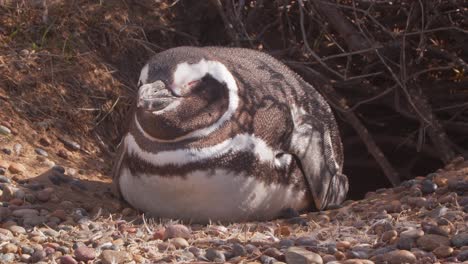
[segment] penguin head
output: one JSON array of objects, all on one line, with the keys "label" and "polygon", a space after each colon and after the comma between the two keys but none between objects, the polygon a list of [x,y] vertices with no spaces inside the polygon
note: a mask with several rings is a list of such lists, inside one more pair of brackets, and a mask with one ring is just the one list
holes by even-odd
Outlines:
[{"label": "penguin head", "polygon": [[137,99],[136,117],[137,125],[145,135],[159,141],[177,141],[185,139],[203,137],[216,130],[232,116],[236,109],[238,104],[237,84],[234,78],[225,65],[218,61],[207,58],[200,52],[192,51],[188,52],[181,47],[157,54],[143,68],[140,75]]}]

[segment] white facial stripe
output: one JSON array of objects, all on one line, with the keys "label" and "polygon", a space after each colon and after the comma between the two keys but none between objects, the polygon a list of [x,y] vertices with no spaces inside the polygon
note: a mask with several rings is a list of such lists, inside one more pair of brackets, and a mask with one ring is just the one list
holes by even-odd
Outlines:
[{"label": "white facial stripe", "polygon": [[[209,61],[202,59],[201,61],[195,64],[182,63],[177,66],[174,75],[174,87],[178,88],[193,81],[198,80],[209,74],[215,79],[221,83],[225,83],[228,89],[229,102],[227,111],[213,124],[208,127],[194,131],[183,136],[168,140],[155,138],[143,132],[148,139],[157,142],[174,142],[190,138],[198,138],[206,136],[216,130],[232,117],[236,110],[239,104],[238,87],[234,78],[224,64],[216,61]],[[141,132],[143,130],[139,124],[136,125]],[[143,68],[142,73],[143,74]]]},{"label": "white facial stripe", "polygon": [[276,167],[287,167],[293,159],[284,157],[276,158],[277,151],[268,146],[266,142],[256,136],[247,134],[241,134],[210,147],[194,149],[182,149],[170,151],[162,151],[157,153],[153,153],[143,150],[138,144],[132,134],[127,134],[125,138],[128,153],[136,155],[141,159],[156,166],[173,165],[183,165],[208,159],[212,159],[230,153],[235,153],[245,151],[251,152],[262,162],[269,163]]},{"label": "white facial stripe", "polygon": [[139,81],[140,85],[142,84],[146,84],[148,80],[149,68],[148,64],[146,64],[142,69],[140,74]]}]

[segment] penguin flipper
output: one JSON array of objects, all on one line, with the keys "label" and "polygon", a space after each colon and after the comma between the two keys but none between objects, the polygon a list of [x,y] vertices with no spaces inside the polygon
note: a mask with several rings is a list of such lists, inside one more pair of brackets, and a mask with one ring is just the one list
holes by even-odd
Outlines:
[{"label": "penguin flipper", "polygon": [[122,162],[126,154],[126,150],[127,150],[124,138],[123,137],[117,148],[116,155],[119,158],[114,159],[114,162],[111,173],[112,177],[112,193],[117,197],[121,199],[123,199],[122,193],[121,193],[119,180],[120,178],[120,173],[122,166]]},{"label": "penguin flipper", "polygon": [[324,122],[309,114],[302,114],[299,116],[294,117],[295,121],[295,126],[292,134],[291,143],[291,152],[298,157],[305,177],[314,200],[315,207],[319,210],[337,206],[343,202],[346,197],[348,190],[348,178],[343,174],[340,162],[338,156],[342,153],[336,153],[333,144],[342,144],[339,142],[334,142],[331,133],[332,126],[329,126]]}]

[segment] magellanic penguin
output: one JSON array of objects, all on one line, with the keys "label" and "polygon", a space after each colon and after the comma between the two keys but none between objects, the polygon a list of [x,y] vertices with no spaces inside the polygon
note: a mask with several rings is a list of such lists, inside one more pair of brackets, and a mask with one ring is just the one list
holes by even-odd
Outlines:
[{"label": "magellanic penguin", "polygon": [[322,210],[339,204],[344,200],[348,190],[348,179],[342,174],[343,152],[336,121],[328,104],[315,89],[282,63],[272,57],[261,52],[241,48],[199,47],[177,47],[157,54],[143,67],[139,80],[139,88],[134,109],[130,114],[128,129],[119,146],[113,172],[114,182],[120,195],[131,205],[151,216],[186,220],[203,223],[210,221],[233,222],[251,220],[266,220],[276,218],[285,210]]}]

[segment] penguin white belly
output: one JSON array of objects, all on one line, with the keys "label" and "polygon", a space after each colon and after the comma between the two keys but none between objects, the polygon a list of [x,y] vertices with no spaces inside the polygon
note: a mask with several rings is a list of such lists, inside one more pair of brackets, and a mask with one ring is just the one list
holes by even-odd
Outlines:
[{"label": "penguin white belly", "polygon": [[169,218],[191,220],[195,222],[207,222],[212,219],[229,222],[233,221],[270,219],[278,216],[284,208],[293,208],[300,211],[309,205],[308,196],[305,190],[298,190],[292,185],[273,183],[267,183],[251,176],[241,175],[225,170],[218,170],[194,171],[182,177],[177,176],[139,175],[131,175],[130,170],[122,168],[119,182],[124,199],[137,208],[152,216],[163,216]]}]

